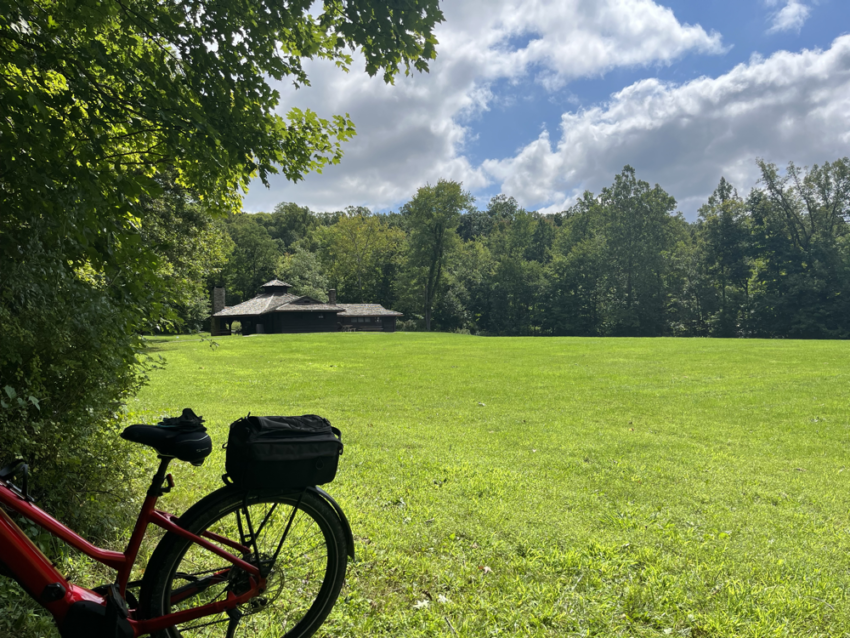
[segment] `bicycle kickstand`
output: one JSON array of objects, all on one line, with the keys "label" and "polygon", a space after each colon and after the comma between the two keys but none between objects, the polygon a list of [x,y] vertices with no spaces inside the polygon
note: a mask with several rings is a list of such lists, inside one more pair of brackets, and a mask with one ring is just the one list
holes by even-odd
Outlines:
[{"label": "bicycle kickstand", "polygon": [[226,636],[226,638],[235,638],[236,628],[243,614],[239,609],[234,607],[226,612],[230,619],[228,625]]}]

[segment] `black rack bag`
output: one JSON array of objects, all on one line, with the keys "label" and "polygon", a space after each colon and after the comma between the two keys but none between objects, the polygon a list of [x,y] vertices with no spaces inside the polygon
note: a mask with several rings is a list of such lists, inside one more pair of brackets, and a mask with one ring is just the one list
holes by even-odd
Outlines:
[{"label": "black rack bag", "polygon": [[242,489],[297,489],[331,482],[336,475],[339,458],[343,451],[340,431],[325,418],[315,415],[291,416],[249,416],[231,423],[226,452],[226,478]]}]

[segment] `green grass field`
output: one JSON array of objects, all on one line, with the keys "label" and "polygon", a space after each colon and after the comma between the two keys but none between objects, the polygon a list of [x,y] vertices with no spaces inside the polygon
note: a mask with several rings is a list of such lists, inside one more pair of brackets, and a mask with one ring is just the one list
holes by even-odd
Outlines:
[{"label": "green grass field", "polygon": [[[641,339],[496,338],[414,333],[376,334],[344,333],[217,338],[218,348],[189,337],[154,344],[167,363],[130,407],[136,419],[152,423],[189,405],[206,417],[215,442],[225,443],[228,423],[245,414],[321,414],[342,429],[345,450],[337,480],[327,487],[347,512],[355,533],[357,562],[350,566],[347,585],[321,635],[338,637],[391,636],[850,636],[850,455],[850,342]],[[162,504],[176,513],[220,482],[225,454],[219,446],[202,468],[174,464],[178,487]]]}]

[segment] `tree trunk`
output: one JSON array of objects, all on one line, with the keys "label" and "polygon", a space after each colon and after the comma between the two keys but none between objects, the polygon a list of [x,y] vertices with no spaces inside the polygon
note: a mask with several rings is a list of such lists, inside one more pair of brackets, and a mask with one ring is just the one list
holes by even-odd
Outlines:
[{"label": "tree trunk", "polygon": [[425,293],[425,330],[430,332],[431,310],[431,300],[428,288],[426,284]]}]

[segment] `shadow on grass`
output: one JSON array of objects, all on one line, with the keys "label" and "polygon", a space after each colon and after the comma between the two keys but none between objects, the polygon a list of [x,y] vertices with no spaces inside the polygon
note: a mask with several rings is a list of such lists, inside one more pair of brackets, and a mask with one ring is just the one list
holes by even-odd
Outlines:
[{"label": "shadow on grass", "polygon": [[163,346],[176,342],[199,342],[210,341],[209,335],[192,333],[191,335],[166,335],[148,336],[144,337],[145,347],[146,352],[151,353],[162,352],[165,348]]}]

